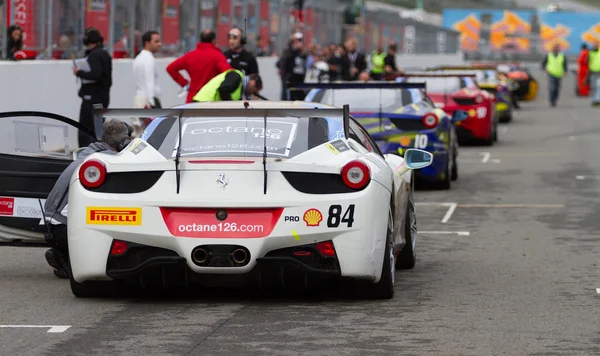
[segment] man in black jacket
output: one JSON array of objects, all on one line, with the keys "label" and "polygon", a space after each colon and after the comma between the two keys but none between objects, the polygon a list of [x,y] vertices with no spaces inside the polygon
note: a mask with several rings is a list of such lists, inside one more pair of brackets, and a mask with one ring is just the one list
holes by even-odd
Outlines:
[{"label": "man in black jacket", "polygon": [[[298,83],[304,83],[306,73],[307,69],[306,64],[307,56],[304,50],[304,37],[302,33],[296,32],[293,37],[292,46],[291,50],[287,54],[283,61],[283,76],[285,83],[292,85]],[[302,90],[290,90],[290,100],[303,100],[306,93]]]},{"label": "man in black jacket", "polygon": [[237,69],[245,73],[245,75],[258,74],[259,70],[256,57],[245,49],[246,39],[241,29],[237,28],[232,28],[228,34],[228,39],[229,49],[223,53],[227,59],[227,62],[235,69]]},{"label": "man in black jacket", "polygon": [[[83,42],[88,47],[85,53],[89,71],[81,69],[76,66],[73,67],[73,72],[77,77],[81,79],[82,84],[78,94],[82,99],[79,122],[94,131],[93,108],[93,104],[102,104],[105,109],[109,106],[110,96],[110,89],[112,85],[112,59],[108,52],[104,49],[103,43],[104,39],[98,30],[94,28],[89,28],[85,33]],[[92,143],[88,137],[80,131],[79,136],[79,147],[85,147]]]},{"label": "man in black jacket", "polygon": [[365,55],[357,50],[357,43],[355,39],[348,39],[344,45],[346,52],[342,59],[341,73],[343,80],[348,81],[354,81],[358,79],[360,73],[367,70],[367,64]]}]

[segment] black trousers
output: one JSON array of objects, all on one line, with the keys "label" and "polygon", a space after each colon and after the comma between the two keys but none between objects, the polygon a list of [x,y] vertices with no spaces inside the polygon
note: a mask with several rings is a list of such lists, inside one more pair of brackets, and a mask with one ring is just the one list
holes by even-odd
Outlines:
[{"label": "black trousers", "polygon": [[[91,98],[91,100],[87,100],[83,99],[81,105],[80,110],[79,123],[89,128],[95,135],[95,131],[93,113],[93,105],[98,104],[102,104],[105,109],[109,106],[109,99],[100,100]],[[85,147],[96,141],[83,132],[79,131],[78,135],[78,139],[79,147]]]}]

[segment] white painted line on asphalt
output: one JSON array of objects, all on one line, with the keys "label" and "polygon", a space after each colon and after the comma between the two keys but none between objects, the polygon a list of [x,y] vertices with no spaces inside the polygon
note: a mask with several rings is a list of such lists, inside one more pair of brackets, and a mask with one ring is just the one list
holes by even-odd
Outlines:
[{"label": "white painted line on asphalt", "polygon": [[0,325],[0,328],[48,328],[48,333],[62,333],[68,329],[72,327],[71,326],[61,325]]},{"label": "white painted line on asphalt", "polygon": [[584,176],[576,176],[575,178],[578,180],[584,180],[587,178]]},{"label": "white painted line on asphalt", "polygon": [[438,206],[447,207],[448,209],[445,214],[441,221],[441,223],[447,223],[453,214],[456,209],[458,205],[456,202],[424,202],[420,203],[415,203],[416,206]]},{"label": "white painted line on asphalt", "polygon": [[443,218],[442,217],[441,223],[447,223],[456,209],[457,205],[457,203],[448,203],[444,206],[448,206],[448,209],[446,213]]},{"label": "white painted line on asphalt", "polygon": [[483,163],[487,163],[489,160],[491,156],[491,153],[487,152],[481,152],[481,155],[483,155],[482,162]]},{"label": "white painted line on asphalt", "polygon": [[596,291],[599,295],[600,293],[600,288],[596,288]]},{"label": "white painted line on asphalt", "polygon": [[468,231],[418,231],[418,233],[429,234],[453,234],[461,236],[470,236],[470,232]]}]

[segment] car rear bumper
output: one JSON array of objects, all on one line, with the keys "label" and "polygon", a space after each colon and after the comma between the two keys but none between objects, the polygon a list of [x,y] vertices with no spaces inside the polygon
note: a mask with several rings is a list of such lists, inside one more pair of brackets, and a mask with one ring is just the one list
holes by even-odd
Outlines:
[{"label": "car rear bumper", "polygon": [[[277,219],[273,220],[271,232],[262,236],[235,236],[228,232],[221,235],[210,233],[211,237],[184,236],[169,229],[166,218],[161,213],[161,203],[139,205],[141,221],[139,225],[91,224],[87,221],[89,207],[135,207],[140,200],[123,196],[118,199],[110,197],[86,198],[75,183],[71,185],[68,235],[71,265],[74,279],[79,283],[90,280],[130,279],[147,274],[146,270],[176,269],[183,266],[187,276],[212,278],[216,275],[231,275],[233,280],[244,275],[249,275],[258,265],[296,265],[301,267],[305,260],[292,261],[285,255],[273,255],[275,250],[305,248],[308,243],[332,241],[335,248],[339,274],[344,277],[376,280],[380,277],[385,246],[382,236],[386,235],[388,214],[372,213],[389,210],[390,192],[382,185],[373,181],[364,191],[348,195],[332,194],[325,202],[312,198],[302,202],[288,202],[282,207],[283,211]],[[122,241],[140,251],[128,259],[111,258],[114,240]],[[200,247],[213,250],[214,256],[219,255],[213,262],[206,264],[195,263],[192,258],[194,251]],[[247,263],[232,265],[228,264],[229,255],[235,247],[244,249],[249,257]],[[309,224],[305,217],[308,211],[319,210],[319,220]],[[169,202],[173,206],[177,206],[178,202]],[[351,205],[354,213],[348,214]],[[319,266],[308,265],[315,270]],[[233,215],[232,208],[229,215]]]}]

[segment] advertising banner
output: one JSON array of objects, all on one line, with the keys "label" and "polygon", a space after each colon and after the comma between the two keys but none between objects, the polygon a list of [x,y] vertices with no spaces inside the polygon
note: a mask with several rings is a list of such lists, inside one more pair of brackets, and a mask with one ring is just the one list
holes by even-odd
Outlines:
[{"label": "advertising banner", "polygon": [[180,36],[179,31],[179,20],[180,16],[179,1],[177,0],[163,0],[162,13],[162,29],[161,38],[163,43],[168,45],[173,44],[177,44]]}]

